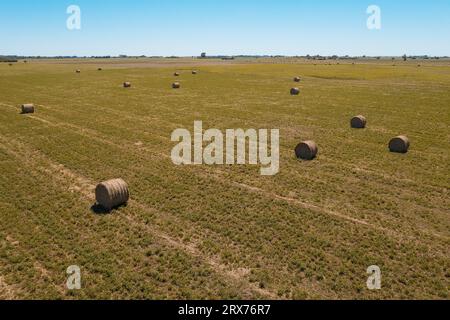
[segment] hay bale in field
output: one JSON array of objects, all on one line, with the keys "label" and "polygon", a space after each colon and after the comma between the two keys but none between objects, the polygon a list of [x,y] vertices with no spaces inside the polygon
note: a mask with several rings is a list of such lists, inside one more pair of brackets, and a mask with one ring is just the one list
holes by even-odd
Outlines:
[{"label": "hay bale in field", "polygon": [[294,82],[300,82],[301,80],[302,79],[298,76],[297,76],[295,77],[294,78]]},{"label": "hay bale in field", "polygon": [[193,70],[192,73],[194,75],[196,75],[198,72],[195,70]]},{"label": "hay bale in field", "polygon": [[176,72],[175,71],[174,76],[178,77],[179,75],[180,77],[180,73]]},{"label": "hay bale in field", "polygon": [[366,127],[367,121],[365,117],[361,115],[360,115],[353,117],[351,120],[351,127],[353,128],[362,129]]},{"label": "hay bale in field", "polygon": [[389,144],[389,148],[390,152],[401,153],[407,153],[410,146],[410,142],[408,138],[408,137],[402,135],[394,138],[390,140]]},{"label": "hay bale in field", "polygon": [[78,69],[77,68],[76,73],[81,73],[81,71],[82,70]]},{"label": "hay bale in field", "polygon": [[24,114],[34,113],[35,111],[34,104],[22,104],[21,109],[21,113]]},{"label": "hay bale in field", "polygon": [[13,66],[13,64],[11,63],[9,63],[9,66]]},{"label": "hay bale in field", "polygon": [[175,89],[179,89],[181,86],[179,82],[175,82],[172,84],[172,88]]},{"label": "hay bale in field", "polygon": [[318,151],[318,147],[316,143],[313,141],[306,141],[299,143],[295,149],[296,158],[306,160],[310,160],[314,159],[317,155]]},{"label": "hay bale in field", "polygon": [[124,88],[130,88],[131,87],[131,83],[129,82],[124,82],[123,85]]},{"label": "hay bale in field", "polygon": [[97,203],[101,206],[109,211],[114,208],[127,203],[129,199],[129,192],[127,183],[122,179],[112,179],[98,184],[95,190],[95,195]]},{"label": "hay bale in field", "polygon": [[104,70],[101,68],[96,69],[99,71],[100,71]]},{"label": "hay bale in field", "polygon": [[300,89],[298,88],[291,88],[290,93],[292,95],[299,95],[300,93]]}]

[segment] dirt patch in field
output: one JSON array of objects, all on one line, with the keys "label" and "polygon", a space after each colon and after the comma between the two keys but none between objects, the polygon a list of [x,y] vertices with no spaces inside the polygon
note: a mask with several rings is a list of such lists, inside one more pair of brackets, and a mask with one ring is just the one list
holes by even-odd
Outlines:
[{"label": "dirt patch in field", "polygon": [[16,299],[18,295],[14,286],[10,285],[5,281],[4,277],[0,275],[0,300],[12,300]]}]

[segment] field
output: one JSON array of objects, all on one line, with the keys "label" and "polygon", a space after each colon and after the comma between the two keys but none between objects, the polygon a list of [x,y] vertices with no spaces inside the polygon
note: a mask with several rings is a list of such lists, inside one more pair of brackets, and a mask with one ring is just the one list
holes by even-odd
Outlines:
[{"label": "field", "polygon": [[[450,62],[369,62],[313,63],[300,60],[233,61],[143,60],[112,60],[32,61],[0,65],[0,299],[241,299],[449,299],[450,277],[450,129]],[[193,129],[194,120],[202,120],[204,128],[280,129],[280,172],[274,176],[260,176],[259,166],[175,166],[169,157],[175,144],[169,137],[176,128]],[[131,199],[127,206],[106,214],[93,211],[95,185],[104,180],[121,176],[130,185]],[[313,139],[320,145],[318,158],[310,162],[296,160],[293,150],[299,141]],[[391,154],[387,147],[388,139],[402,133],[412,140],[408,154]],[[67,266],[80,265],[82,276],[82,290],[66,290]],[[367,267],[378,265],[382,272],[382,290],[367,290]],[[358,113],[367,116],[369,126],[363,130],[350,129],[349,119]],[[21,115],[19,105],[34,102],[37,112],[32,115]],[[300,96],[289,96],[296,75],[302,76]],[[173,71],[180,71],[181,90],[172,90]],[[129,90],[122,87],[124,80],[133,83]]]}]

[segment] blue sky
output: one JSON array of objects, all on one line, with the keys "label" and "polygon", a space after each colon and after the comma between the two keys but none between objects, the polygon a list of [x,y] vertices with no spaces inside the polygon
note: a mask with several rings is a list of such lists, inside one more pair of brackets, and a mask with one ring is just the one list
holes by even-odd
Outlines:
[{"label": "blue sky", "polygon": [[[392,55],[413,54],[450,55],[450,0],[306,0],[103,0],[16,0],[2,2],[0,9],[0,54],[37,55],[115,55],[119,54],[138,55],[197,55],[204,51],[211,55],[218,54],[272,54],[301,55],[312,54],[332,55]],[[368,15],[365,11],[369,5],[378,5],[381,9],[382,30],[370,30],[365,26]],[[73,4],[81,8],[81,30],[70,31],[66,27],[67,7]]]}]

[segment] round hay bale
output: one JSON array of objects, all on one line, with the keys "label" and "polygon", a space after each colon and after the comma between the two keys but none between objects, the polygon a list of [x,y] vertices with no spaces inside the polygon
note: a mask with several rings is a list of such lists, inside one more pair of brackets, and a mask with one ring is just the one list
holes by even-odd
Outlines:
[{"label": "round hay bale", "polygon": [[193,70],[192,73],[194,75],[196,75],[198,72],[195,70]]},{"label": "round hay bale", "polygon": [[314,159],[317,155],[318,151],[318,147],[316,143],[313,141],[306,141],[299,143],[295,149],[296,158],[306,160],[310,160]]},{"label": "round hay bale", "polygon": [[353,117],[351,120],[351,127],[353,128],[362,129],[366,127],[367,121],[365,117],[361,115],[360,115]]},{"label": "round hay bale", "polygon": [[291,88],[290,93],[292,95],[299,95],[300,93],[300,89],[298,88]]},{"label": "round hay bale", "polygon": [[130,88],[131,87],[131,83],[129,82],[124,82],[123,85],[124,88]]},{"label": "round hay bale", "polygon": [[9,63],[9,66],[13,66],[13,64],[11,63]]},{"label": "round hay bale", "polygon": [[129,199],[129,192],[127,183],[122,179],[112,179],[98,184],[95,190],[95,195],[97,203],[107,210],[110,210],[119,206],[127,203]]},{"label": "round hay bale", "polygon": [[179,82],[175,82],[172,84],[172,88],[175,89],[179,89],[181,86]]},{"label": "round hay bale", "polygon": [[24,114],[34,113],[35,111],[34,105],[32,104],[22,104],[21,109],[21,113]]},{"label": "round hay bale", "polygon": [[407,153],[410,146],[410,142],[407,136],[399,136],[390,140],[389,144],[389,148],[390,152],[399,153]]},{"label": "round hay bale", "polygon": [[104,70],[101,68],[96,69],[99,71],[100,71]]},{"label": "round hay bale", "polygon": [[175,76],[177,77],[181,75],[177,72],[175,72],[174,75]]},{"label": "round hay bale", "polygon": [[300,82],[301,80],[302,79],[298,76],[294,78],[294,82]]},{"label": "round hay bale", "polygon": [[77,68],[76,73],[81,73],[81,70],[78,69]]}]

